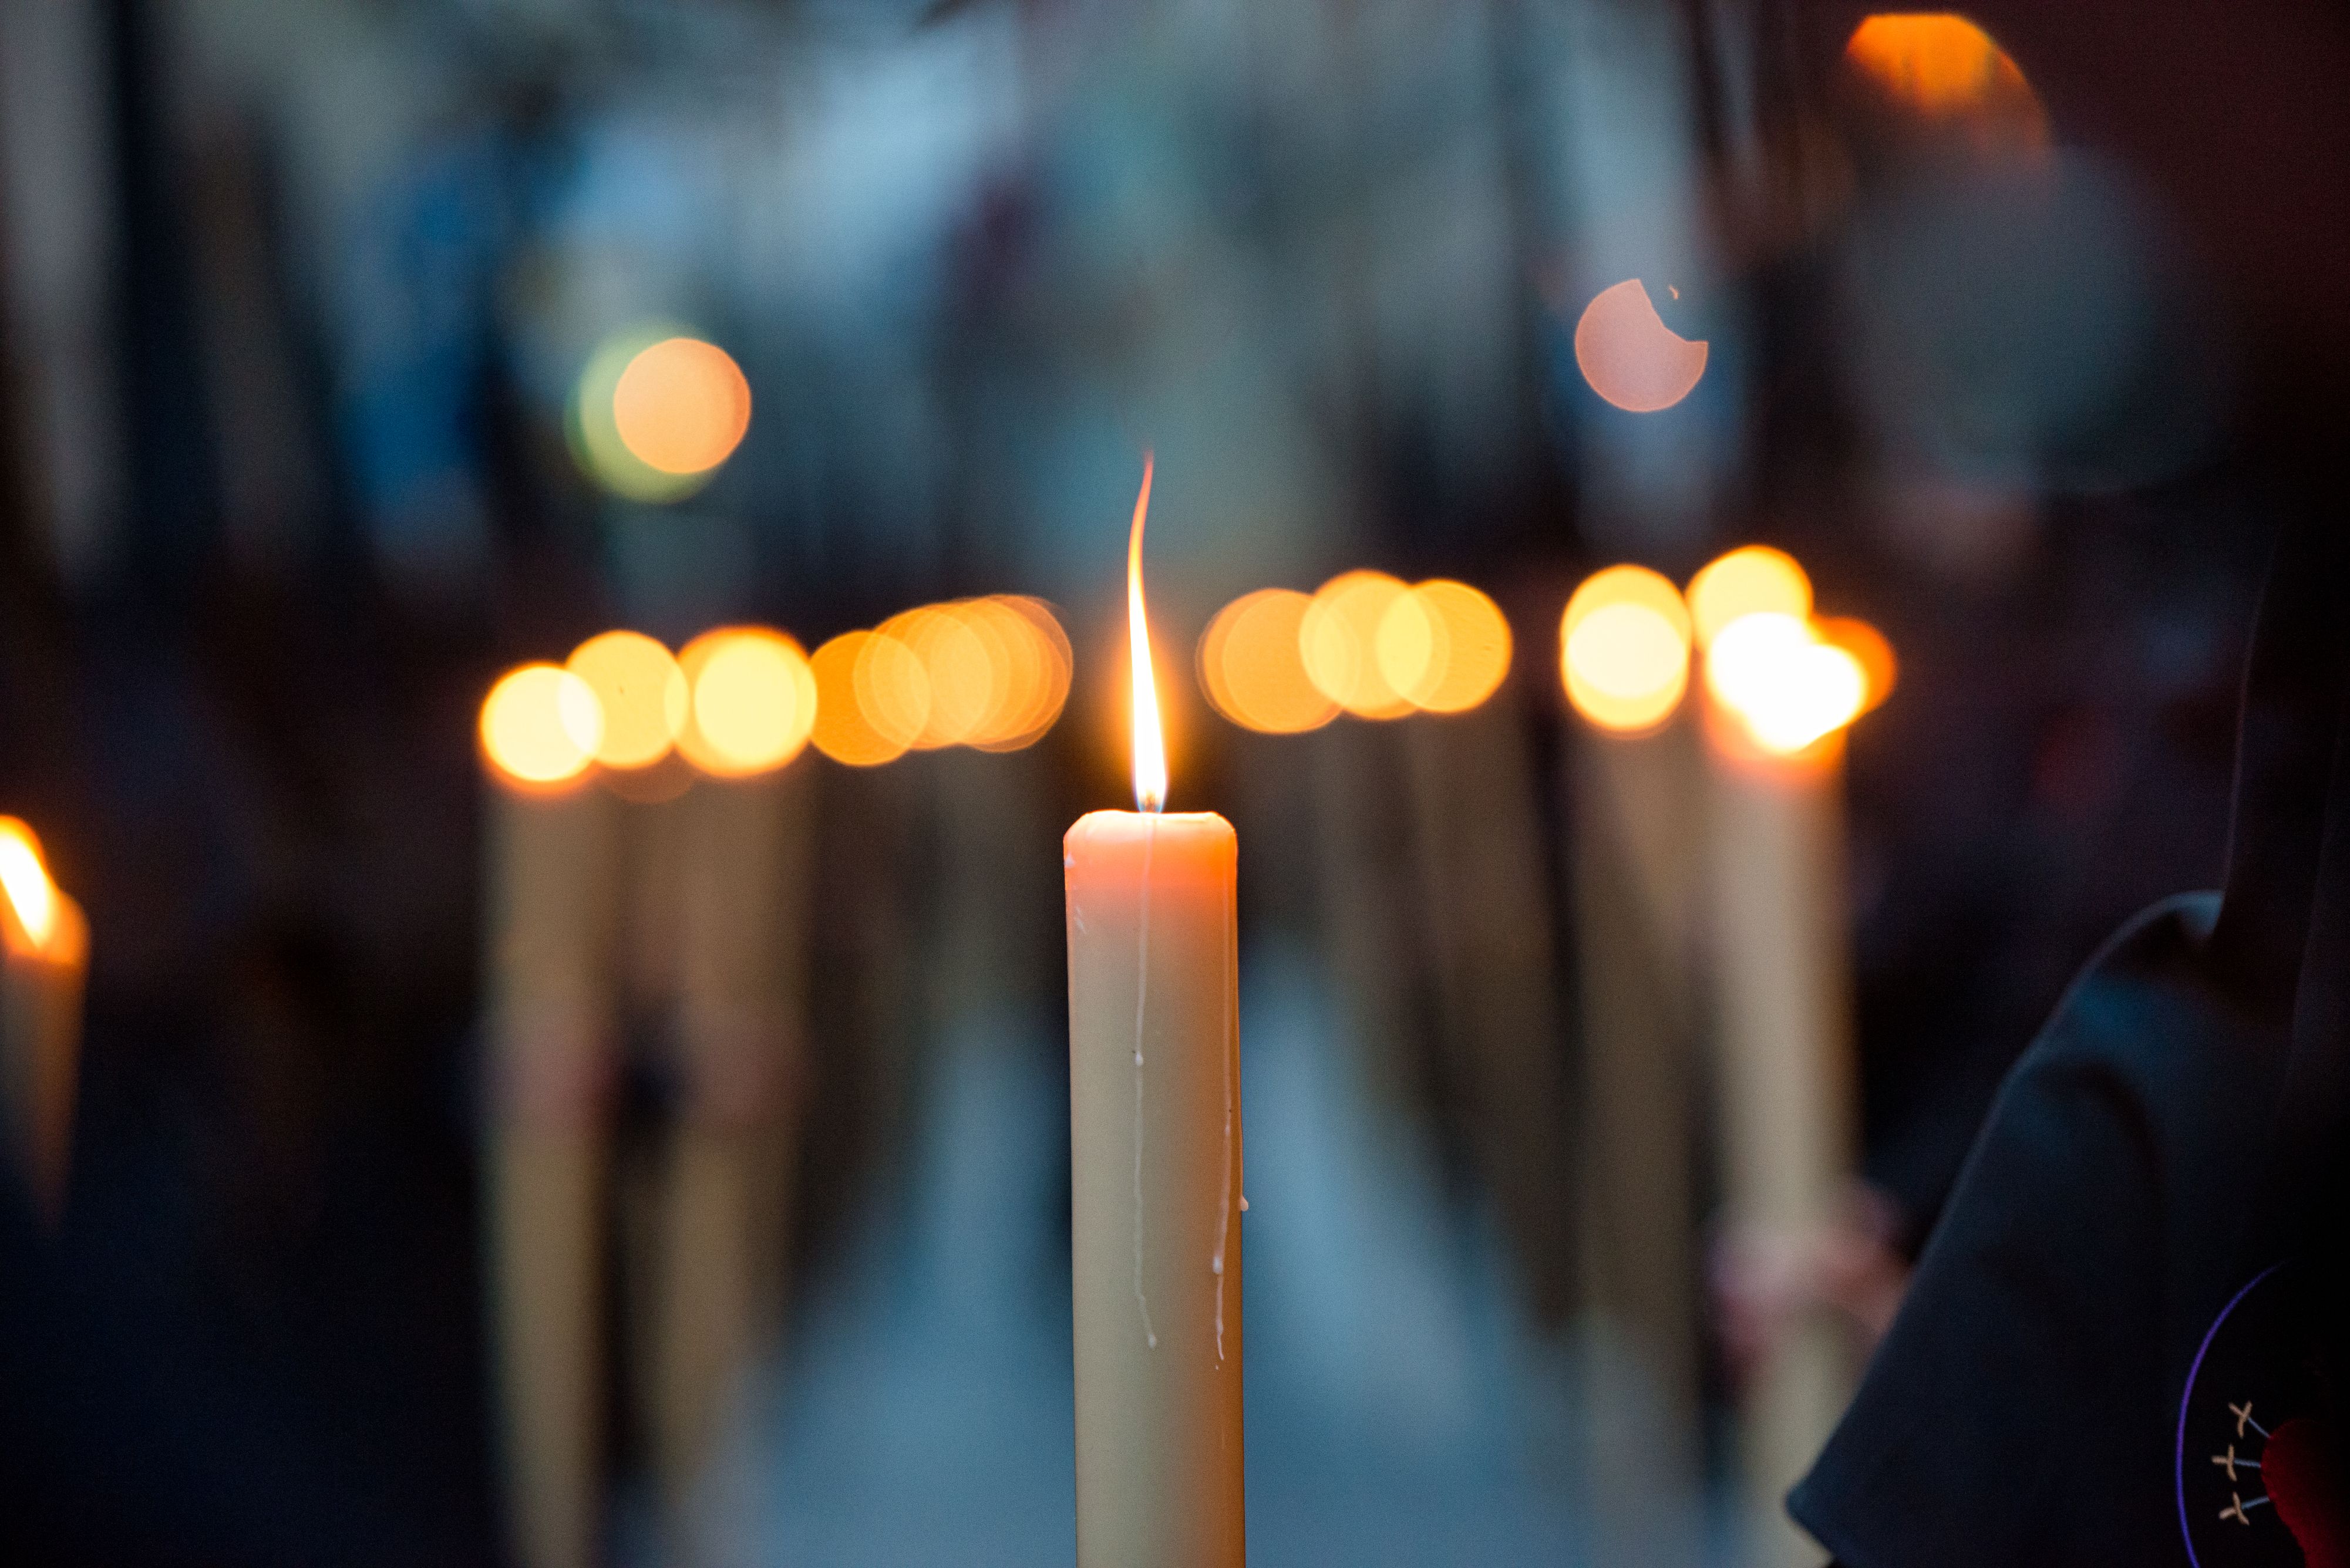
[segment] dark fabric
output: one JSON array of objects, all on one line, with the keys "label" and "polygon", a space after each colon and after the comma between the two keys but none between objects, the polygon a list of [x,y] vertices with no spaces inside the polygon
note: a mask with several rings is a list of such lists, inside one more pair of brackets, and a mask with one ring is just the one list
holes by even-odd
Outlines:
[{"label": "dark fabric", "polygon": [[2350,1175],[2344,1109],[2350,1089],[2350,769],[2338,765],[2344,695],[2343,535],[2330,519],[2303,521],[2280,541],[2248,672],[2229,874],[2224,895],[2178,898],[2139,918],[2095,959],[2002,1089],[1898,1316],[1832,1442],[1788,1502],[1793,1515],[1847,1568],[2185,1563],[2174,1486],[2173,1430],[2185,1382],[2205,1330],[2252,1273],[2286,1253],[2320,1254],[2320,1287],[2350,1299],[2339,1267]]},{"label": "dark fabric", "polygon": [[2283,1041],[2199,977],[2201,938],[2215,900],[2179,900],[2147,915],[2100,956],[2003,1087],[1895,1324],[1829,1449],[1790,1501],[1796,1520],[1852,1568],[1981,1568],[1981,1564],[2167,1563],[2180,1556],[2172,1488],[2171,1422],[2199,1336],[2239,1285],[2238,1228],[2266,1172],[2258,1158],[2282,1077]]}]

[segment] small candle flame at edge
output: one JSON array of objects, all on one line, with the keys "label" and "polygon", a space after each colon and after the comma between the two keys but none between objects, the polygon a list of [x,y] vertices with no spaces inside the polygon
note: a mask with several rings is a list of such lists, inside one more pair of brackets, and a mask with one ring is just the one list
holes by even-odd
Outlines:
[{"label": "small candle flame at edge", "polygon": [[57,924],[58,894],[48,874],[39,840],[29,826],[14,816],[0,816],[0,898],[5,898],[15,912],[19,925],[36,950],[46,949]]},{"label": "small candle flame at edge", "polygon": [[1133,776],[1138,810],[1154,815],[1163,809],[1168,789],[1168,771],[1145,613],[1142,582],[1142,548],[1153,471],[1153,456],[1146,452],[1144,473],[1134,513],[1129,537],[1128,597],[1132,696]]}]

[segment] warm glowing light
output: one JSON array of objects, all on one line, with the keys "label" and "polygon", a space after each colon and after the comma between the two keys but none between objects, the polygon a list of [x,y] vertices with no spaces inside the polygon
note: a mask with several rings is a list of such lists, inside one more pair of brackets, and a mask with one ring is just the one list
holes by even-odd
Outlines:
[{"label": "warm glowing light", "polygon": [[820,648],[811,660],[814,722],[809,737],[821,752],[851,765],[869,766],[893,760],[907,751],[963,744],[991,752],[1011,752],[1033,744],[1056,722],[1068,697],[1072,669],[1071,646],[1052,609],[1038,599],[1005,595],[920,607],[892,618],[877,629],[847,633]]},{"label": "warm glowing light", "polygon": [[1793,616],[1764,612],[1743,617],[1719,630],[1707,652],[1706,679],[1709,691],[1765,751],[1783,755],[1798,754],[1851,722],[1864,709],[1868,680],[1859,659],[1846,649],[1819,639],[1812,627]]},{"label": "warm glowing light", "polygon": [[622,630],[604,633],[579,645],[567,661],[566,668],[588,686],[598,701],[603,717],[602,741],[595,747],[596,760],[612,768],[633,769],[650,766],[667,755],[688,722],[691,701],[690,686],[677,660],[660,641],[639,633]]},{"label": "warm glowing light", "polygon": [[[626,499],[650,504],[674,503],[702,488],[717,470],[709,466],[687,472],[671,472],[645,460],[623,439],[619,418],[620,383],[650,352],[675,341],[697,341],[689,331],[670,324],[650,322],[615,335],[599,345],[581,371],[567,408],[567,432],[577,467],[598,485]],[[632,388],[632,405],[651,389],[669,356],[655,356]],[[647,448],[657,455],[677,456],[684,443],[674,449],[647,439]],[[632,412],[632,423],[652,424],[651,409]],[[747,418],[747,394],[742,410]]]},{"label": "warm glowing light", "polygon": [[1138,809],[1154,814],[1163,809],[1169,783],[1163,735],[1144,604],[1142,566],[1142,548],[1153,471],[1152,456],[1145,454],[1145,469],[1131,524],[1129,538],[1128,594],[1133,773]]},{"label": "warm glowing light", "polygon": [[1927,120],[1962,125],[1979,145],[2037,149],[2047,144],[2046,114],[2031,85],[2014,61],[1975,22],[1951,13],[1877,15],[1864,19],[1848,39],[1845,53],[1847,66],[1886,97]]},{"label": "warm glowing light", "polygon": [[601,704],[589,684],[563,668],[545,663],[523,666],[497,681],[483,705],[478,732],[487,759],[507,778],[526,784],[556,784],[580,774],[595,759],[605,738],[606,723]]},{"label": "warm glowing light", "polygon": [[931,708],[931,691],[928,672],[919,653],[900,639],[877,629],[858,645],[853,683],[854,700],[867,725],[890,743],[905,750],[918,745],[928,725]]},{"label": "warm glowing light", "polygon": [[1875,710],[1891,694],[1898,681],[1898,667],[1895,653],[1884,635],[1867,622],[1854,618],[1827,618],[1816,620],[1813,627],[1818,638],[1850,653],[1863,670],[1866,683],[1862,713]]},{"label": "warm glowing light", "polygon": [[817,703],[816,683],[806,656],[795,639],[762,628],[728,628],[707,632],[688,645],[678,659],[691,691],[690,716],[676,740],[679,748],[698,769],[720,778],[747,776],[783,766],[799,753],[814,725]]},{"label": "warm glowing light", "polygon": [[1813,599],[1811,583],[1800,565],[1783,552],[1760,545],[1748,545],[1729,552],[1701,569],[1690,581],[1687,597],[1698,645],[1705,649],[1720,630],[1740,618],[1759,613],[1772,613],[1804,620],[1811,613]]},{"label": "warm glowing light", "polygon": [[[879,636],[894,639],[913,652],[920,665],[926,699],[923,718],[910,742],[915,749],[934,749],[969,741],[990,718],[998,701],[1001,678],[999,658],[975,619],[965,615],[961,605],[924,606],[892,618],[876,629]],[[879,698],[885,714],[875,721],[886,728],[894,726],[895,716],[912,712],[911,700],[900,701],[901,691],[894,684]]]},{"label": "warm glowing light", "polygon": [[1401,581],[1380,572],[1355,571],[1332,579],[1316,591],[1300,626],[1300,650],[1306,673],[1317,690],[1347,711],[1365,718],[1391,719],[1411,712],[1412,704],[1381,672],[1376,642],[1387,613],[1408,590]]},{"label": "warm glowing light", "polygon": [[1406,700],[1423,711],[1442,713],[1462,712],[1483,702],[1507,675],[1513,641],[1506,621],[1491,597],[1464,584],[1438,578],[1417,585],[1390,605],[1381,619],[1374,649],[1382,678]]},{"label": "warm glowing light", "polygon": [[1660,724],[1675,711],[1687,690],[1690,638],[1690,616],[1679,592],[1661,575],[1637,566],[1617,566],[1594,575],[1571,597],[1561,622],[1561,671],[1569,700],[1579,713],[1601,729],[1635,733]]},{"label": "warm glowing light", "polygon": [[[882,639],[868,630],[845,632],[818,648],[809,660],[816,694],[811,741],[827,756],[850,766],[870,767],[891,762],[905,753],[927,716],[927,687],[918,658],[893,639]],[[899,680],[916,683],[913,691],[899,694],[900,702],[920,701],[910,726],[903,708],[894,711],[892,727],[886,732],[872,723],[872,708],[859,686],[868,684],[877,673],[884,680]],[[869,660],[867,654],[878,642],[890,649]]]},{"label": "warm glowing light", "polygon": [[1312,597],[1294,590],[1269,588],[1247,594],[1222,609],[1202,634],[1197,654],[1199,679],[1211,706],[1232,722],[1259,732],[1288,734],[1309,732],[1330,722],[1341,709],[1313,683],[1303,662],[1299,636]]},{"label": "warm glowing light", "polygon": [[966,742],[983,751],[1007,752],[1031,745],[1052,727],[1066,702],[1073,664],[1068,639],[1050,608],[1040,601],[1018,596],[998,596],[964,602],[959,608],[1003,656],[1003,675],[994,709]]},{"label": "warm glowing light", "polygon": [[39,840],[28,825],[14,816],[0,816],[0,898],[4,898],[14,915],[15,929],[7,933],[13,940],[19,929],[26,944],[36,952],[47,947],[58,926],[59,897],[48,875]]},{"label": "warm glowing light", "polygon": [[628,451],[650,468],[672,475],[698,475],[718,467],[733,453],[747,431],[752,409],[749,385],[736,363],[723,348],[693,337],[679,335],[645,347],[629,360],[613,389],[613,416],[616,431]]},{"label": "warm glowing light", "polygon": [[1695,387],[1704,373],[1709,353],[1709,342],[1681,338],[1663,323],[1641,281],[1633,277],[1601,290],[1584,310],[1575,328],[1574,343],[1577,364],[1595,392],[1615,407],[1634,412],[1656,412],[1679,403]]}]

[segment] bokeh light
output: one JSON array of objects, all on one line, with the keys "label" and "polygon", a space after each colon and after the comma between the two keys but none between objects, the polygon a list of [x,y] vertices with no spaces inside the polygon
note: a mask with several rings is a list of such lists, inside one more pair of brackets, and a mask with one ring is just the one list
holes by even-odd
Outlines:
[{"label": "bokeh light", "polygon": [[1561,674],[1566,694],[1575,709],[1596,726],[1617,732],[1637,732],[1658,727],[1675,711],[1687,690],[1691,631],[1688,609],[1669,580],[1647,568],[1626,565],[1607,568],[1588,578],[1572,596],[1561,620]]},{"label": "bokeh light", "polygon": [[810,661],[815,688],[813,742],[827,755],[852,765],[877,766],[912,750],[962,744],[998,753],[1031,746],[1057,722],[1069,696],[1073,664],[1070,643],[1052,607],[1030,597],[1001,595],[917,607],[868,631],[850,632],[824,645]]},{"label": "bokeh light", "polygon": [[[958,605],[943,604],[920,607],[899,614],[876,628],[878,637],[894,639],[911,651],[920,664],[923,698],[920,703],[922,717],[913,723],[910,743],[914,749],[931,750],[965,742],[980,730],[993,712],[1001,682],[998,657],[974,618],[966,618]],[[910,721],[917,704],[911,687],[901,677],[884,673],[869,699],[880,706],[870,718],[887,732]],[[883,653],[868,654],[868,667],[879,671]]]},{"label": "bokeh light", "polygon": [[528,784],[556,784],[577,776],[593,763],[606,735],[602,706],[589,684],[562,667],[539,662],[511,670],[495,684],[483,705],[478,730],[485,756],[499,772],[514,782]]},{"label": "bokeh light", "polygon": [[678,747],[695,766],[715,777],[743,777],[781,767],[796,756],[807,741],[817,710],[817,687],[806,653],[793,638],[764,628],[726,628],[705,633],[688,645],[678,659],[692,693],[689,717],[677,740]]},{"label": "bokeh light", "polygon": [[650,504],[676,503],[702,489],[746,431],[750,407],[747,383],[724,352],[673,324],[650,322],[614,335],[597,347],[575,384],[567,412],[567,431],[577,464],[598,485],[626,499]]},{"label": "bokeh light", "polygon": [[613,411],[616,432],[629,452],[650,467],[670,475],[698,475],[713,469],[731,456],[748,429],[752,399],[747,380],[733,358],[718,346],[687,336],[664,338],[641,349],[628,362],[614,389]]},{"label": "bokeh light", "polygon": [[1375,645],[1385,614],[1408,589],[1402,582],[1383,573],[1356,570],[1332,579],[1316,591],[1302,619],[1298,640],[1305,673],[1315,688],[1347,711],[1367,719],[1394,719],[1412,711],[1412,704],[1382,675]]},{"label": "bokeh light", "polygon": [[1630,412],[1655,412],[1679,403],[1699,384],[1708,361],[1709,343],[1682,338],[1664,324],[1640,280],[1633,277],[1601,290],[1586,307],[1575,327],[1574,345],[1577,364],[1592,389],[1609,404]]},{"label": "bokeh light", "polygon": [[1866,681],[1863,713],[1880,706],[1896,688],[1898,672],[1898,659],[1887,639],[1877,628],[1864,620],[1852,618],[1823,618],[1813,623],[1816,637],[1850,653],[1862,669]]},{"label": "bokeh light", "polygon": [[[908,751],[912,733],[919,732],[920,719],[902,732],[886,732],[875,727],[858,691],[858,671],[868,648],[878,639],[871,631],[855,630],[832,639],[816,650],[809,660],[817,692],[811,741],[821,753],[836,761],[853,766],[870,767],[891,762]],[[878,639],[888,642],[913,668],[915,678],[920,679],[920,660],[893,639]],[[923,694],[923,717],[927,711],[927,691]]]},{"label": "bokeh light", "polygon": [[1707,648],[1720,630],[1739,618],[1759,613],[1779,614],[1803,621],[1812,613],[1813,595],[1809,577],[1792,556],[1766,546],[1748,545],[1729,552],[1699,571],[1689,585],[1687,598],[1698,646]]},{"label": "bokeh light", "polygon": [[1495,691],[1509,670],[1513,643],[1506,620],[1492,598],[1467,584],[1434,578],[1415,586],[1390,606],[1382,618],[1375,648],[1382,677],[1416,708],[1437,713],[1460,713],[1480,705]]},{"label": "bokeh light", "polygon": [[1811,626],[1794,616],[1763,612],[1742,617],[1720,629],[1707,652],[1706,679],[1709,691],[1765,751],[1787,756],[1801,753],[1849,723],[1864,710],[1869,680],[1860,662],[1848,649],[1820,639]]},{"label": "bokeh light", "polygon": [[15,924],[36,952],[47,945],[57,923],[58,898],[47,871],[39,840],[29,826],[15,816],[0,815],[0,896],[5,898],[15,917]]},{"label": "bokeh light", "polygon": [[1033,744],[1055,723],[1069,696],[1073,662],[1069,640],[1050,607],[1039,600],[1019,596],[994,596],[963,602],[962,610],[1005,659],[994,710],[973,732],[967,743],[983,751],[1010,752]]},{"label": "bokeh light", "polygon": [[854,698],[868,725],[892,743],[910,750],[920,742],[929,725],[933,699],[928,671],[920,652],[901,639],[878,628],[858,646],[854,672]]},{"label": "bokeh light", "polygon": [[596,760],[608,767],[629,770],[650,766],[667,755],[687,722],[691,700],[689,684],[674,656],[657,639],[633,631],[617,630],[592,637],[573,651],[565,668],[588,685],[599,703],[603,718],[602,740],[595,748]]},{"label": "bokeh light", "polygon": [[1316,686],[1306,672],[1301,649],[1301,633],[1312,597],[1295,590],[1269,588],[1250,593],[1224,607],[1204,630],[1196,653],[1201,684],[1211,706],[1231,722],[1255,732],[1282,734],[1306,732],[1329,723],[1340,711],[1339,705]]},{"label": "bokeh light", "polygon": [[1926,121],[1963,126],[1978,146],[2037,149],[2047,145],[2046,111],[2020,67],[1978,24],[1951,13],[1876,14],[1864,19],[1850,36],[1844,51],[1846,67],[1885,98]]}]

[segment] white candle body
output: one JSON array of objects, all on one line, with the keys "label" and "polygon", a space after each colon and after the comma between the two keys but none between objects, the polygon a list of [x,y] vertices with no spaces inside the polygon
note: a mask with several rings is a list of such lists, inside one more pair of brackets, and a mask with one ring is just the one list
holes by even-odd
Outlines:
[{"label": "white candle body", "polygon": [[618,805],[601,787],[583,782],[564,792],[528,792],[493,783],[487,828],[487,1047],[492,1082],[485,1214],[511,1522],[517,1559],[528,1568],[586,1568],[595,1561],[601,1516],[604,1113],[616,1043],[616,885],[619,857]]},{"label": "white candle body", "polygon": [[1242,1155],[1236,999],[1236,836],[1221,815],[1093,812],[1065,838],[1069,963],[1077,1534],[1079,1568],[1237,1568],[1245,1562],[1243,1464]]},{"label": "white candle body", "polygon": [[[1852,1168],[1856,1098],[1850,1025],[1849,936],[1845,898],[1840,741],[1832,739],[1804,758],[1777,760],[1712,755],[1712,827],[1723,1168],[1731,1223],[1760,1238],[1800,1244],[1829,1221]],[[1850,1397],[1857,1370],[1851,1329],[1822,1311],[1795,1321],[1755,1371],[1741,1409],[1743,1465],[1759,1541],[1753,1562],[1765,1564],[1816,1564],[1824,1554],[1786,1518],[1783,1499],[1819,1453]]]},{"label": "white candle body", "polygon": [[1702,1515],[1699,1236],[1692,1174],[1698,1167],[1698,1033],[1702,995],[1693,925],[1704,823],[1704,773],[1687,724],[1644,734],[1576,733],[1567,757],[1574,833],[1570,866],[1577,949],[1576,985],[1585,1036],[1578,1090],[1586,1226],[1581,1261],[1595,1331],[1587,1377],[1593,1524],[1602,1561],[1664,1563],[1701,1559],[1695,1529]]},{"label": "white candle body", "polygon": [[652,1445],[674,1539],[686,1562],[723,1555],[702,1538],[732,1522],[710,1516],[710,1467],[722,1458],[760,1355],[781,1325],[806,977],[807,863],[812,846],[806,771],[733,781],[703,780],[669,808],[679,813],[677,1046],[683,1094],[667,1161],[653,1345]]}]

